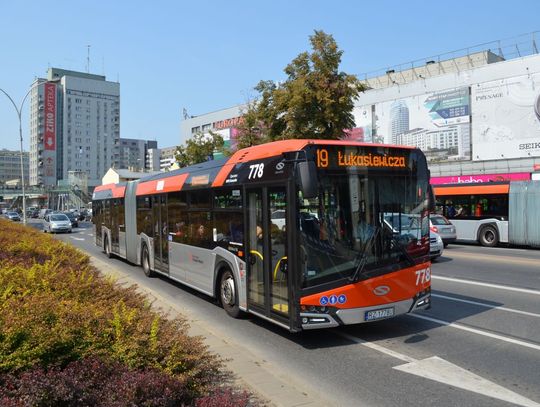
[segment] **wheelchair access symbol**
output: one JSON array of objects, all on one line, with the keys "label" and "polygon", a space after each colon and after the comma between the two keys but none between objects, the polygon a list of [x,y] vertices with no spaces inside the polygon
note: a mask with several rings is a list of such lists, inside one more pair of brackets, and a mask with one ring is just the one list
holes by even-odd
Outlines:
[{"label": "wheelchair access symbol", "polygon": [[326,306],[328,304],[329,300],[327,296],[324,296],[320,298],[320,303],[322,306]]}]

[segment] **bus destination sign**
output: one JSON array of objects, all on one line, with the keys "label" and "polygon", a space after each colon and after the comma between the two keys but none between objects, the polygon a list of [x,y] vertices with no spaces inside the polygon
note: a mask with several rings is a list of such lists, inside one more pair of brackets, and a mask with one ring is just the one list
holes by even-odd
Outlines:
[{"label": "bus destination sign", "polygon": [[329,150],[325,148],[321,148],[316,150],[316,163],[318,168],[354,167],[372,167],[379,168],[383,167],[394,168],[406,168],[407,164],[406,156],[399,156],[388,154],[376,154],[369,152],[348,151],[336,150]]}]

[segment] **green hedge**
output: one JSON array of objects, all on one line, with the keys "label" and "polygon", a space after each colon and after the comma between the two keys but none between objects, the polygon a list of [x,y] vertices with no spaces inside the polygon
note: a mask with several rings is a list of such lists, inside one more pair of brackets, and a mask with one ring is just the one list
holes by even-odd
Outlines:
[{"label": "green hedge", "polygon": [[71,246],[30,228],[0,219],[0,373],[16,374],[30,369],[65,366],[72,362],[89,358],[96,358],[113,363],[120,363],[130,369],[152,369],[166,373],[184,383],[191,397],[203,396],[226,380],[222,361],[208,351],[201,338],[188,336],[186,320],[182,318],[170,320],[151,310],[147,299],[136,291],[134,286],[127,288],[118,286],[110,279],[104,277],[91,265],[87,256]]}]

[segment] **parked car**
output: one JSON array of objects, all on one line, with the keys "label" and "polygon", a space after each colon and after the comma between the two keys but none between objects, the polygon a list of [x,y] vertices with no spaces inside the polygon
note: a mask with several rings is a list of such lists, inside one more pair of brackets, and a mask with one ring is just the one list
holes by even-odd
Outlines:
[{"label": "parked car", "polygon": [[11,212],[7,212],[5,216],[6,216],[7,219],[14,221],[21,221],[21,219],[20,215],[16,212],[10,211]]},{"label": "parked car", "polygon": [[456,227],[447,219],[443,215],[433,214],[430,217],[430,227],[432,231],[440,235],[443,241],[444,247],[451,243],[455,242],[457,238]]},{"label": "parked car", "polygon": [[59,232],[66,232],[71,233],[72,229],[71,222],[67,215],[60,213],[52,213],[54,214],[49,214],[45,216],[44,228],[44,232],[56,233]]},{"label": "parked car", "polygon": [[431,230],[430,231],[430,257],[432,261],[436,259],[442,255],[443,253],[444,248],[444,244],[442,239],[440,235],[435,232]]},{"label": "parked car", "polygon": [[64,214],[70,219],[72,228],[73,227],[77,227],[79,226],[78,221],[79,223],[79,218],[75,212],[70,212],[64,212]]}]

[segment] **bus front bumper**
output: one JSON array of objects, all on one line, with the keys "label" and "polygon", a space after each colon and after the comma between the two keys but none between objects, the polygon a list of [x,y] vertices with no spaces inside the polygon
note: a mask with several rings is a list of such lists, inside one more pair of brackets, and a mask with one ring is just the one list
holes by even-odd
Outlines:
[{"label": "bus front bumper", "polygon": [[358,324],[386,319],[405,314],[419,310],[428,310],[431,306],[431,296],[430,289],[410,299],[381,305],[366,307],[343,309],[339,309],[332,313],[306,313],[302,312],[300,315],[303,330],[307,330],[336,327],[342,325],[347,325]]}]

